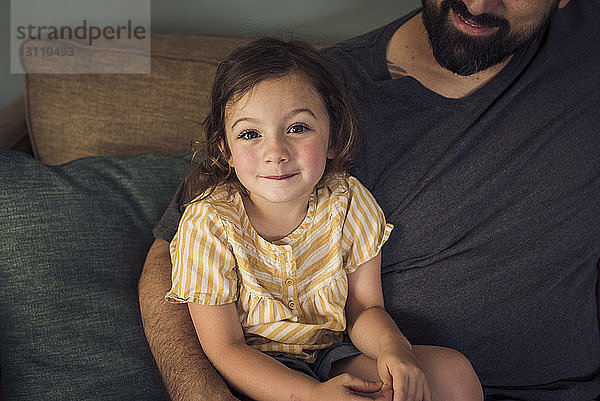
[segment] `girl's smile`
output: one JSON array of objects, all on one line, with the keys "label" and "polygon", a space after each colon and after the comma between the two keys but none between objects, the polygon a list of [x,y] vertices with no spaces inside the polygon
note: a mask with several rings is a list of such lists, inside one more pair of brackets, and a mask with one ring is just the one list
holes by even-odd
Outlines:
[{"label": "girl's smile", "polygon": [[275,180],[284,180],[293,177],[297,175],[297,173],[293,173],[295,174],[287,174],[276,176],[264,176],[263,178]]}]

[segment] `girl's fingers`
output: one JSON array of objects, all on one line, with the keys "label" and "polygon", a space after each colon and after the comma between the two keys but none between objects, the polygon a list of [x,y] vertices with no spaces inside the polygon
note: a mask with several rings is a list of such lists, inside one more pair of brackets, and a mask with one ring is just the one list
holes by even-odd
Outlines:
[{"label": "girl's fingers", "polygon": [[380,382],[373,382],[362,379],[347,373],[341,375],[341,384],[355,392],[371,393],[375,392],[380,391],[382,386]]},{"label": "girl's fingers", "polygon": [[423,401],[432,401],[431,392],[426,378],[425,380],[424,393],[423,397]]},{"label": "girl's fingers", "polygon": [[389,388],[385,390],[382,389],[379,397],[376,398],[375,401],[393,401],[393,390],[390,388]]},{"label": "girl's fingers", "polygon": [[424,397],[424,389],[425,383],[422,381],[424,380],[419,380],[419,384],[418,382],[415,389],[415,401],[422,401]]},{"label": "girl's fingers", "polygon": [[393,384],[393,401],[406,401],[411,399],[409,397],[410,393],[410,382],[408,377],[404,377],[401,379],[396,379]]},{"label": "girl's fingers", "polygon": [[[393,378],[386,367],[381,368],[380,366],[378,369],[378,373],[382,383],[381,388],[382,395],[388,394],[390,390],[394,389],[393,388]],[[392,398],[388,395],[389,396],[385,399],[391,401],[392,401]]]}]

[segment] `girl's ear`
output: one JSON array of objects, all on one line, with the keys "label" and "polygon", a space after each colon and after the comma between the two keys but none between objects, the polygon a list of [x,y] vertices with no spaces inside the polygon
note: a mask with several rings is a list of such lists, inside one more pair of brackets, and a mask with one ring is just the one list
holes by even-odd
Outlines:
[{"label": "girl's ear", "polygon": [[[225,144],[223,140],[222,139],[219,143],[218,147],[220,151],[223,155],[225,155],[229,152],[226,152]],[[231,168],[234,168],[233,159],[231,155],[229,155],[229,156],[227,159],[228,163]]]}]

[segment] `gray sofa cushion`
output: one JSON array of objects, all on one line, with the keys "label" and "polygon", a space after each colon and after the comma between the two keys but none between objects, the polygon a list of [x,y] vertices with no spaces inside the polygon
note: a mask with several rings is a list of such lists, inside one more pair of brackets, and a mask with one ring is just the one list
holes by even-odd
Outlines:
[{"label": "gray sofa cushion", "polygon": [[142,400],[161,400],[165,399],[142,328],[137,299],[137,283],[147,251],[153,239],[151,231],[171,198],[188,164],[188,157],[144,155],[130,158],[96,157],[77,160],[64,165],[50,167],[22,153],[0,149],[0,359],[2,388],[5,398],[12,400]]}]

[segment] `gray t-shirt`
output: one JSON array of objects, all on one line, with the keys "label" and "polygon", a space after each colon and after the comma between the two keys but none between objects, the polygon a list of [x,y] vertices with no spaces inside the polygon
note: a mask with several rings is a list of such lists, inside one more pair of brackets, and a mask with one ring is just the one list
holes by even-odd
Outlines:
[{"label": "gray t-shirt", "polygon": [[[427,89],[411,77],[391,80],[385,62],[385,49],[394,31],[413,13],[377,30],[327,49],[325,53],[349,89],[360,126],[361,148],[353,173],[371,190],[395,229],[383,250],[383,280],[386,308],[412,343],[447,346],[459,350],[470,359],[485,388],[487,400],[592,400],[600,395],[600,337],[596,289],[600,256],[600,66],[600,2],[596,0],[572,0],[566,8],[556,13],[548,30],[516,55],[493,80],[476,92],[462,99],[447,99]],[[170,240],[179,219],[177,209],[172,207],[155,230],[155,235]]]}]

